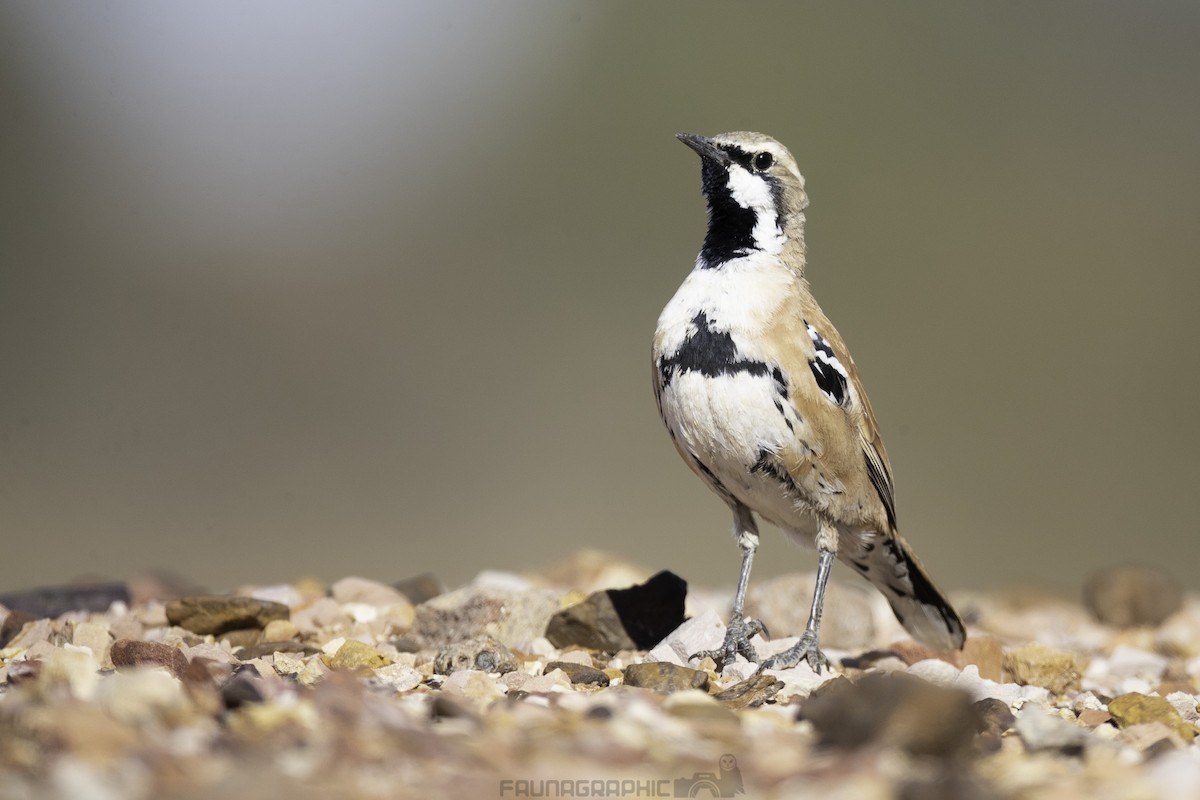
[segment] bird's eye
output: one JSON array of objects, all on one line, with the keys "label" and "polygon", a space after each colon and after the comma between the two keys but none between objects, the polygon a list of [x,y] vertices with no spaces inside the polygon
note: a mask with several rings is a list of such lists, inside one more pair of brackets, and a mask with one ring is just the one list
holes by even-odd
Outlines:
[{"label": "bird's eye", "polygon": [[762,171],[768,169],[773,164],[774,159],[771,153],[764,151],[756,154],[753,159],[754,168],[758,171]]}]

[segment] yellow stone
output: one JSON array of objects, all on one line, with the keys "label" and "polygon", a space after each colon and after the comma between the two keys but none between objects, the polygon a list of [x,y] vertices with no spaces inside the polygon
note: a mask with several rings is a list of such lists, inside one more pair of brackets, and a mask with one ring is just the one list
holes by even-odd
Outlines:
[{"label": "yellow stone", "polygon": [[363,668],[374,669],[388,665],[393,662],[372,646],[363,642],[351,639],[346,641],[327,661],[328,666],[334,669],[356,669]]},{"label": "yellow stone", "polygon": [[1156,722],[1162,723],[1181,737],[1184,742],[1191,742],[1195,737],[1197,732],[1195,726],[1184,721],[1173,706],[1165,698],[1132,692],[1116,697],[1108,703],[1108,710],[1118,727],[1123,729],[1135,725]]}]

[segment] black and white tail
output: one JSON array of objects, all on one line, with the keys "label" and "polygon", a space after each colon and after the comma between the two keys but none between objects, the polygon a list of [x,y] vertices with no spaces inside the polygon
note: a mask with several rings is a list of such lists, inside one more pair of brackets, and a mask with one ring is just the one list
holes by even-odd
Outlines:
[{"label": "black and white tail", "polygon": [[853,537],[849,547],[839,554],[840,558],[876,587],[887,599],[898,620],[916,640],[929,647],[942,650],[961,649],[966,637],[962,620],[943,594],[934,584],[913,552],[899,535],[890,535],[871,532]]}]

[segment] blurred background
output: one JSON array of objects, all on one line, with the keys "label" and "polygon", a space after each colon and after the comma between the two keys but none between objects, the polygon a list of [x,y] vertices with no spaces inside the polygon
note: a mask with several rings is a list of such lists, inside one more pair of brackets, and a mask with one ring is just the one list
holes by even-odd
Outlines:
[{"label": "blurred background", "polygon": [[[659,424],[650,387],[649,342],[659,311],[692,266],[705,226],[697,157],[672,138],[677,131],[763,130],[791,147],[808,179],[810,281],[851,346],[880,419],[897,479],[900,526],[947,589],[1032,583],[1074,592],[1089,569],[1131,559],[1163,567],[1197,589],[1200,332],[1200,5],[1184,2],[750,4],[526,3],[64,3],[33,0],[0,4],[0,590],[164,568],[213,587],[356,574],[391,581],[431,569],[452,585],[483,570],[537,567],[586,545],[677,572],[697,584],[733,585],[738,560],[725,507],[685,468]],[[814,558],[767,530],[756,576],[813,568]]]}]

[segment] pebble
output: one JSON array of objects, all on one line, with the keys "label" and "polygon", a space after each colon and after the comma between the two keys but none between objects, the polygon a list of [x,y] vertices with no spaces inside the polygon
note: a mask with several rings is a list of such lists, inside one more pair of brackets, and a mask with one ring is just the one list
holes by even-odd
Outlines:
[{"label": "pebble", "polygon": [[33,617],[54,619],[68,612],[77,611],[106,612],[115,602],[128,606],[131,598],[127,585],[122,582],[108,582],[87,584],[44,587],[28,590],[0,594],[0,605],[11,610],[19,610]]},{"label": "pebble", "polygon": [[627,666],[623,673],[624,685],[650,689],[663,694],[690,689],[704,689],[708,686],[709,677],[707,673],[667,662],[646,662]]},{"label": "pebble", "polygon": [[87,647],[95,656],[101,668],[111,668],[112,664],[109,652],[113,639],[109,631],[109,627],[101,622],[77,622],[73,627],[71,640],[73,645],[80,647]]},{"label": "pebble", "polygon": [[449,675],[460,670],[477,670],[485,672],[506,673],[517,669],[516,658],[510,649],[489,635],[480,635],[464,641],[448,645],[440,650],[434,660],[434,671],[440,674]]},{"label": "pebble", "polygon": [[427,647],[435,649],[480,635],[490,635],[507,646],[525,649],[536,639],[543,636],[551,616],[559,610],[559,594],[556,590],[533,588],[519,592],[468,586],[438,596],[416,607],[413,635]]},{"label": "pebble", "polygon": [[[825,644],[834,667],[819,676],[806,666],[760,674],[741,657],[718,673],[712,660],[687,657],[722,643],[729,592],[688,592],[695,616],[677,625],[653,647],[608,651],[556,647],[541,634],[554,611],[631,580],[594,586],[568,581],[546,589],[548,569],[523,573],[487,573],[422,611],[422,623],[437,617],[473,634],[451,640],[447,631],[405,629],[387,614],[399,591],[355,578],[326,585],[311,581],[244,591],[291,606],[291,617],[244,627],[263,642],[233,651],[227,634],[208,635],[168,625],[165,603],[147,598],[97,612],[69,611],[57,619],[28,619],[0,608],[0,627],[22,646],[0,650],[0,796],[147,799],[160,796],[280,793],[290,797],[521,796],[539,793],[535,784],[519,795],[516,781],[569,778],[668,781],[645,795],[673,796],[677,780],[739,767],[745,796],[896,797],[1188,797],[1200,790],[1200,742],[1195,687],[1200,675],[1200,601],[1192,595],[1163,627],[1120,629],[1092,622],[1083,607],[1028,593],[1003,604],[990,594],[955,595],[972,631],[963,652],[923,650],[876,615],[874,640],[844,652]],[[434,662],[443,648],[486,633],[511,653],[516,668],[502,675],[471,668],[438,676]],[[119,639],[161,647],[159,658],[184,669],[181,680],[163,667],[132,669],[126,643],[116,648],[119,671],[100,661]],[[1078,687],[1061,689],[1032,640],[1088,664]],[[1130,687],[1158,707],[1146,722],[1131,713]],[[770,655],[796,639],[758,639],[759,655]],[[525,643],[506,643],[495,631],[524,627]],[[607,573],[601,558],[586,568],[602,582]],[[1001,638],[1014,671],[1001,670]],[[608,796],[640,794],[618,783]],[[331,670],[339,654],[353,667]],[[412,645],[399,653],[400,634]]]},{"label": "pebble", "polygon": [[1182,607],[1183,593],[1179,584],[1171,575],[1159,569],[1137,565],[1122,565],[1094,572],[1086,579],[1083,592],[1085,605],[1098,621],[1119,628],[1142,626],[1158,626]]},{"label": "pebble", "polygon": [[361,577],[351,576],[336,581],[330,587],[330,595],[340,603],[362,603],[375,606],[404,605],[412,605],[406,596],[396,588],[380,582]]},{"label": "pebble", "polygon": [[1038,642],[1033,642],[1022,647],[1011,650],[1004,654],[1003,665],[1016,683],[1043,687],[1057,695],[1080,687],[1082,665],[1073,653],[1048,647]]},{"label": "pebble", "polygon": [[[392,664],[375,669],[375,678],[397,692],[404,692],[414,689],[422,683],[424,679],[420,672],[410,666],[399,664]],[[278,658],[276,667],[278,670]]]},{"label": "pebble", "polygon": [[[688,665],[691,655],[697,652],[719,648],[723,643],[726,627],[717,612],[709,610],[684,622],[671,632],[649,652],[648,659],[673,663],[682,666]],[[761,637],[755,637],[751,642],[762,642]]]},{"label": "pebble", "polygon": [[180,649],[164,643],[120,639],[112,644],[110,652],[111,661],[118,670],[129,668],[149,666],[159,666],[166,669],[177,678],[181,678],[188,668],[188,660]]},{"label": "pebble", "polygon": [[1042,708],[1023,709],[1017,716],[1014,728],[1029,752],[1056,751],[1068,755],[1081,755],[1088,741],[1088,731]]},{"label": "pebble", "polygon": [[1013,728],[1017,719],[1007,703],[995,698],[985,698],[975,702],[974,706],[979,716],[980,724],[979,732],[987,732],[998,736]]},{"label": "pebble", "polygon": [[607,591],[592,593],[584,600],[555,613],[550,619],[545,630],[545,637],[554,647],[561,648],[576,646],[612,653],[637,648],[626,630]]},{"label": "pebble", "polygon": [[870,745],[898,748],[914,755],[951,758],[969,749],[980,726],[979,714],[967,693],[960,690],[943,688],[902,673],[868,673],[855,682],[839,678],[801,703],[799,718],[812,724],[822,745],[838,749],[855,749]]},{"label": "pebble", "polygon": [[1176,731],[1162,722],[1156,721],[1131,725],[1122,728],[1118,737],[1118,741],[1140,752],[1151,752],[1155,753],[1184,747],[1185,743]]},{"label": "pebble", "polygon": [[544,669],[543,674],[547,673],[555,669],[561,669],[567,676],[572,684],[585,685],[607,686],[611,683],[609,678],[604,672],[589,665],[565,661],[550,661]]},{"label": "pebble", "polygon": [[442,689],[446,692],[460,698],[473,701],[483,707],[500,698],[506,694],[504,687],[487,673],[476,670],[464,669],[456,672],[446,678],[442,685]]},{"label": "pebble", "polygon": [[1165,698],[1137,693],[1128,693],[1109,700],[1108,710],[1117,726],[1123,729],[1130,726],[1153,722],[1160,722],[1177,734],[1184,742],[1191,742],[1196,736],[1196,726],[1184,721],[1171,703]]},{"label": "pebble", "polygon": [[969,665],[974,665],[982,678],[998,682],[1002,680],[1003,657],[1000,642],[994,636],[971,634],[961,650],[937,651],[920,644],[910,639],[892,643],[887,649],[909,665],[932,658],[937,658],[953,665],[961,670]]},{"label": "pebble", "polygon": [[415,606],[425,602],[445,592],[445,588],[441,581],[432,573],[427,572],[410,578],[399,581],[392,586],[404,596],[407,600]]},{"label": "pebble", "polygon": [[606,593],[625,631],[634,644],[634,649],[651,649],[685,621],[685,606],[687,594],[687,582],[673,572],[662,570],[643,583],[620,589],[608,589]]},{"label": "pebble", "polygon": [[195,596],[169,602],[166,607],[167,620],[173,625],[177,625],[197,634],[222,634],[236,629],[253,628],[261,630],[272,620],[288,618],[289,608],[281,603],[242,596],[229,595],[225,596]]},{"label": "pebble", "polygon": [[545,636],[554,646],[563,648],[575,645],[612,653],[622,650],[652,648],[683,623],[687,589],[686,581],[669,571],[661,571],[645,582],[631,587],[593,592],[582,601],[554,614],[546,627]]},{"label": "pebble", "polygon": [[285,619],[270,620],[264,628],[262,635],[265,642],[281,642],[293,639],[299,637],[300,633],[298,628],[291,620]]},{"label": "pebble", "polygon": [[372,645],[353,639],[344,641],[332,656],[327,656],[330,669],[348,669],[352,670],[365,669],[371,670],[386,666],[392,662]]},{"label": "pebble", "polygon": [[785,683],[772,675],[764,674],[758,674],[740,682],[714,695],[715,699],[727,708],[737,709],[758,707],[775,696],[784,687]]}]

